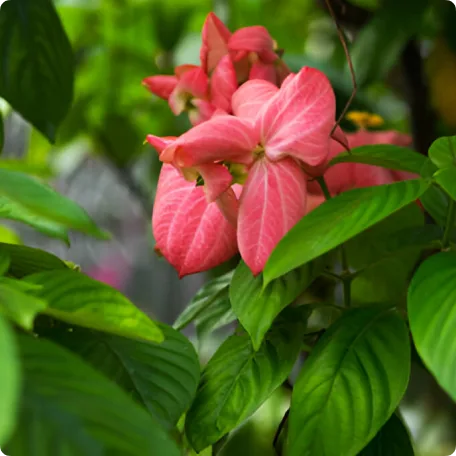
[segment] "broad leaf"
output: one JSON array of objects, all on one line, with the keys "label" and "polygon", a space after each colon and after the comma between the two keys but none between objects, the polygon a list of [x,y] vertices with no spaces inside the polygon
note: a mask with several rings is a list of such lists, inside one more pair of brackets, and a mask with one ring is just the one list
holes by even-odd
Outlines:
[{"label": "broad leaf", "polygon": [[199,451],[216,442],[250,416],[288,376],[297,358],[301,345],[303,325],[291,312],[287,315],[281,316],[271,329],[259,350],[255,351],[248,334],[232,335],[221,345],[204,369],[196,397],[187,415],[186,422],[186,436],[195,450]]},{"label": "broad leaf", "polygon": [[444,189],[453,200],[456,200],[456,166],[448,168],[439,170],[434,176],[435,181]]},{"label": "broad leaf", "polygon": [[98,282],[79,272],[71,270],[57,270],[30,275],[24,279],[28,282],[42,287],[35,292],[36,296],[47,302],[48,306],[43,313],[65,322],[131,338],[135,338],[158,342],[163,341],[163,335],[158,326],[118,291],[105,284]]},{"label": "broad leaf", "polygon": [[22,172],[28,174],[37,176],[43,178],[49,178],[53,176],[53,172],[47,165],[43,165],[32,163],[27,163],[20,159],[0,159],[0,168],[10,170]]},{"label": "broad leaf", "polygon": [[446,222],[447,215],[449,203],[449,197],[441,188],[436,185],[432,185],[420,196],[420,201],[424,208],[435,221],[435,222],[441,226],[445,226]]},{"label": "broad leaf", "polygon": [[0,112],[0,155],[2,151],[4,144],[4,137],[5,139],[4,132],[4,128],[3,117],[1,111]]},{"label": "broad leaf", "polygon": [[263,272],[265,285],[295,268],[305,264],[338,246],[358,234],[379,222],[403,207],[419,198],[429,186],[423,179],[404,181],[392,184],[351,190],[327,201],[305,216],[284,236],[272,253]]},{"label": "broad leaf", "polygon": [[235,271],[230,288],[230,298],[233,310],[242,325],[250,335],[254,349],[258,350],[266,333],[279,313],[299,296],[311,283],[323,268],[323,261],[319,260],[305,265],[272,282],[263,290],[263,279],[262,274],[254,277],[246,264],[242,260]]},{"label": "broad leaf", "polygon": [[370,443],[360,452],[358,456],[414,456],[414,452],[409,433],[401,418],[395,413],[391,417],[381,429]]},{"label": "broad leaf", "polygon": [[407,326],[394,310],[374,307],[350,310],[340,317],[319,340],[306,361],[294,386],[291,404],[288,433],[288,456],[298,456],[323,455],[327,456],[356,455],[375,435],[390,417],[396,408],[407,387],[410,371],[410,347]]},{"label": "broad leaf", "polygon": [[363,146],[352,149],[349,153],[345,152],[332,159],[329,165],[331,166],[340,163],[352,162],[357,163],[361,163],[378,166],[395,170],[407,171],[413,173],[420,174],[423,167],[427,159],[424,155],[418,153],[408,148],[389,144],[376,144],[374,145]]},{"label": "broad leaf", "polygon": [[452,398],[456,400],[456,360],[453,349],[456,329],[456,254],[452,252],[442,252],[430,257],[422,263],[412,279],[408,295],[408,312],[411,332],[419,355],[442,387]]},{"label": "broad leaf", "polygon": [[229,286],[233,276],[233,270],[225,274],[210,281],[201,288],[186,308],[176,320],[173,326],[176,329],[180,330],[192,322],[194,322],[197,332],[199,338],[201,338],[217,329],[234,321],[236,317],[231,308],[231,304],[229,298]]},{"label": "broad leaf", "polygon": [[1,250],[0,248],[0,276],[4,275],[8,272],[10,265],[11,261],[10,256],[6,250]]},{"label": "broad leaf", "polygon": [[48,186],[40,183],[35,179],[25,174],[15,171],[0,168],[0,195],[5,197],[9,200],[22,206],[30,212],[37,216],[41,216],[46,219],[73,229],[102,238],[106,238],[106,233],[102,232],[82,208],[72,201],[56,192]]},{"label": "broad leaf", "polygon": [[90,331],[80,328],[75,328],[69,333],[67,328],[59,329],[52,329],[43,334],[75,352],[126,390],[136,399],[147,407],[149,412],[165,427],[170,429],[176,425],[180,417],[190,405],[195,395],[200,375],[200,367],[197,355],[191,343],[183,335],[164,324],[159,325],[164,335],[164,341],[159,344],[151,342],[128,339],[99,332]]},{"label": "broad leaf", "polygon": [[0,53],[2,57],[0,64],[0,96],[9,102],[13,108],[45,135],[50,141],[54,142],[57,128],[69,110],[73,98],[74,58],[70,44],[51,0],[13,0],[4,2],[0,9]]},{"label": "broad leaf", "polygon": [[7,441],[14,429],[16,422],[16,414],[17,404],[20,395],[21,381],[20,368],[16,344],[13,333],[7,321],[0,314],[0,363],[1,367],[0,384],[0,445],[2,446]]},{"label": "broad leaf", "polygon": [[48,456],[75,455],[99,456],[107,454],[131,456],[144,455],[165,455],[176,456],[180,454],[175,445],[157,422],[142,408],[138,405],[121,389],[69,351],[49,341],[26,336],[20,336],[20,350],[24,376],[24,383],[20,421],[15,433],[5,449],[6,454],[18,456]]},{"label": "broad leaf", "polygon": [[429,149],[428,155],[431,160],[437,167],[442,169],[449,167],[456,166],[456,136],[449,137],[443,137],[439,138],[433,142]]},{"label": "broad leaf", "polygon": [[10,258],[10,263],[8,273],[17,278],[22,278],[25,276],[35,273],[49,270],[68,269],[65,263],[57,257],[47,252],[42,250],[21,245],[9,244],[0,242],[0,252],[6,252]]}]

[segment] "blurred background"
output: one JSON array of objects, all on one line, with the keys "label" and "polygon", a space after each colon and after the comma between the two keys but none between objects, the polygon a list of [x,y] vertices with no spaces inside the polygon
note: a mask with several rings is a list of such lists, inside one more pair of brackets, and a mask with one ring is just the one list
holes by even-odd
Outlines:
[{"label": "blurred background", "polygon": [[[307,64],[325,71],[334,86],[341,112],[352,91],[352,82],[337,30],[323,0],[78,0],[56,0],[55,4],[74,49],[76,64],[75,96],[72,108],[60,129],[56,144],[52,146],[5,104],[0,104],[5,120],[4,158],[21,158],[52,178],[58,190],[79,203],[104,228],[114,234],[110,241],[102,242],[73,233],[70,247],[19,225],[7,224],[0,227],[0,240],[10,242],[20,242],[48,250],[81,266],[84,272],[119,289],[149,314],[171,324],[207,279],[204,273],[178,280],[175,270],[154,254],[150,222],[156,184],[160,167],[155,151],[143,144],[146,134],[178,135],[190,127],[186,116],[174,117],[165,101],[152,96],[141,84],[142,78],[155,74],[171,74],[175,65],[199,62],[200,31],[207,12],[215,11],[231,30],[248,25],[264,25],[285,52],[284,59],[294,71]],[[456,8],[448,0],[332,0],[333,9],[349,41],[359,88],[357,96],[351,108],[379,114],[385,122],[382,128],[412,133],[416,150],[424,153],[438,135],[456,134]],[[425,371],[417,363],[402,411],[413,435],[418,456],[449,456],[456,448],[456,408]],[[271,443],[276,429],[287,406],[289,392],[285,388],[276,393],[249,422],[235,433],[221,452],[225,455],[274,455]],[[224,336],[216,333],[201,341],[203,358],[213,352]],[[344,121],[343,128],[354,129],[353,125]]]}]

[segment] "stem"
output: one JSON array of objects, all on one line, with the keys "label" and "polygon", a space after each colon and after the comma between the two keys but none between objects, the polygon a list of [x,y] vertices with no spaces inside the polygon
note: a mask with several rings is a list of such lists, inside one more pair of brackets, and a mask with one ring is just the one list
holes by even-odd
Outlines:
[{"label": "stem", "polygon": [[280,455],[281,453],[280,449],[278,447],[279,439],[282,432],[288,419],[290,411],[290,409],[288,409],[285,413],[277,429],[273,442],[273,446],[277,454]]},{"label": "stem", "polygon": [[325,180],[323,176],[317,176],[316,179],[321,188],[326,200],[330,200],[332,198],[328,188]]},{"label": "stem", "polygon": [[454,226],[456,213],[455,209],[456,209],[455,201],[452,199],[450,199],[444,233],[442,240],[442,250],[447,250],[450,245],[450,235],[452,230]]}]

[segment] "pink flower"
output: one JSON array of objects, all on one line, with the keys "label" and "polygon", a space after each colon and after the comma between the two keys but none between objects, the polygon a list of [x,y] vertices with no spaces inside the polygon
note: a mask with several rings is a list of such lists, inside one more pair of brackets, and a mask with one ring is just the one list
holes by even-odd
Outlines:
[{"label": "pink flower", "polygon": [[[232,102],[234,116],[218,115],[188,131],[174,141],[167,142],[152,136],[148,137],[151,144],[159,144],[160,161],[174,165],[188,179],[204,182],[205,192],[197,186],[199,197],[206,194],[205,205],[215,200],[228,219],[237,223],[237,244],[242,257],[255,275],[261,272],[271,252],[278,242],[306,212],[306,176],[300,164],[317,166],[326,160],[329,150],[329,136],[335,121],[335,96],[328,80],[320,71],[304,67],[298,74],[289,76],[280,90],[270,82],[258,80],[250,81],[235,92]],[[168,233],[171,225],[162,214],[161,204],[168,207],[169,193],[174,194],[170,188],[157,194],[158,210],[153,232]],[[182,272],[182,258],[171,249],[163,253],[178,270]],[[230,186],[236,183],[244,183],[238,206],[234,200]],[[180,222],[172,225],[183,237],[188,228]],[[186,258],[184,271],[193,270],[196,266]]]}]

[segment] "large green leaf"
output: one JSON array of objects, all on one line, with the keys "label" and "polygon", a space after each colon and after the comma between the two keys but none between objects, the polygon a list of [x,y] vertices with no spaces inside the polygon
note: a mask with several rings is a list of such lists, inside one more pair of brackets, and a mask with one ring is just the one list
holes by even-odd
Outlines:
[{"label": "large green leaf", "polygon": [[10,263],[8,273],[17,278],[22,278],[25,276],[42,271],[62,269],[64,270],[68,269],[67,265],[59,258],[47,252],[42,250],[21,245],[9,244],[0,242],[0,251],[5,252],[9,255]]},{"label": "large green leaf", "polygon": [[288,315],[280,316],[267,335],[259,350],[255,351],[248,334],[236,334],[229,337],[219,348],[204,369],[196,397],[187,415],[186,422],[186,436],[195,450],[199,451],[216,442],[250,416],[288,376],[295,362],[301,346],[302,335],[304,326],[291,310],[287,309]]},{"label": "large green leaf", "polygon": [[456,135],[451,137],[443,137],[439,138],[433,142],[429,149],[429,157],[434,164],[439,168],[445,168],[449,167],[456,166]]},{"label": "large green leaf", "polygon": [[9,253],[5,250],[0,250],[0,276],[5,275],[8,271],[10,266],[11,260]]},{"label": "large green leaf", "polygon": [[233,270],[225,274],[210,281],[201,288],[183,312],[179,316],[176,320],[173,326],[179,330],[183,328],[192,322],[194,322],[197,332],[199,338],[202,338],[213,331],[234,321],[236,317],[232,310],[229,297],[229,286],[233,276]]},{"label": "large green leaf", "polygon": [[16,411],[20,393],[21,381],[20,368],[16,344],[13,333],[9,326],[8,322],[0,314],[0,363],[2,372],[0,376],[0,444],[2,447],[13,431],[16,423]]},{"label": "large green leaf", "polygon": [[432,185],[421,195],[420,200],[424,208],[435,221],[435,222],[441,226],[445,226],[446,222],[447,215],[449,203],[449,197],[441,188],[436,185]]},{"label": "large green leaf", "polygon": [[319,340],[306,361],[294,386],[291,404],[288,433],[288,456],[309,456],[314,455],[337,456],[354,456],[370,441],[390,417],[396,408],[406,389],[410,372],[410,348],[408,331],[404,321],[393,310],[374,306],[367,308],[352,309],[343,314]]},{"label": "large green leaf", "polygon": [[453,200],[456,200],[456,167],[449,167],[451,168],[442,169],[437,172],[434,176],[435,181],[444,189]]},{"label": "large green leaf", "polygon": [[24,377],[24,383],[20,421],[15,433],[5,449],[6,453],[16,456],[28,456],[32,454],[38,456],[115,455],[119,456],[156,455],[178,456],[180,454],[174,443],[156,421],[117,386],[69,351],[49,341],[21,335],[19,341]]},{"label": "large green leaf", "polygon": [[375,81],[383,80],[392,67],[396,64],[407,41],[420,30],[425,11],[428,6],[427,0],[402,1],[392,0],[385,0],[370,22],[359,32],[351,49],[351,54],[357,81],[360,87]]},{"label": "large green leaf", "polygon": [[13,108],[45,135],[52,143],[55,139],[56,130],[70,108],[73,95],[73,82],[74,60],[71,46],[51,0],[11,0],[3,3],[0,10],[0,53],[3,57],[0,61],[0,96],[9,102]]},{"label": "large green leaf", "polygon": [[456,359],[454,355],[454,347],[456,324],[456,254],[452,252],[443,252],[432,256],[422,263],[412,279],[408,295],[408,312],[411,332],[418,352],[426,365],[442,387],[452,398],[456,400]]},{"label": "large green leaf", "polygon": [[323,261],[309,263],[272,282],[263,291],[263,278],[261,273],[254,277],[246,264],[242,260],[235,271],[230,288],[230,298],[233,310],[242,325],[250,335],[254,349],[258,351],[266,333],[279,313],[292,302],[309,286],[323,266]]},{"label": "large green leaf", "polygon": [[370,443],[360,452],[358,456],[414,456],[414,452],[409,433],[402,420],[397,414],[393,414],[391,417],[381,429]]},{"label": "large green leaf", "polygon": [[53,176],[53,173],[50,167],[46,165],[37,164],[33,163],[28,163],[21,159],[0,159],[0,168],[5,169],[22,172],[44,178],[49,178]]},{"label": "large green leaf", "polygon": [[87,361],[130,393],[139,401],[144,404],[152,415],[166,428],[171,428],[175,426],[181,416],[190,405],[195,395],[200,375],[200,367],[198,357],[192,345],[187,338],[167,325],[162,324],[158,325],[164,334],[164,341],[159,344],[151,342],[128,339],[99,332],[90,331],[82,328],[75,328],[69,333],[67,328],[59,329],[52,329],[42,334],[64,345],[81,356]]},{"label": "large green leaf", "polygon": [[135,338],[158,342],[163,341],[163,335],[158,326],[117,290],[105,284],[96,281],[81,273],[71,270],[56,270],[34,274],[24,278],[28,282],[42,287],[34,293],[40,298],[47,302],[48,306],[43,312],[48,315],[71,324],[74,324],[131,338]]},{"label": "large green leaf", "polygon": [[403,207],[419,198],[428,187],[428,183],[421,179],[404,181],[392,184],[351,190],[325,202],[300,220],[282,239],[272,253],[263,272],[265,285],[273,280],[329,251],[384,219]]},{"label": "large green leaf", "polygon": [[361,163],[378,166],[395,170],[407,171],[413,173],[420,174],[423,167],[427,159],[424,155],[418,153],[408,148],[389,144],[376,144],[374,145],[363,146],[352,149],[350,152],[345,152],[337,156],[330,161],[330,166],[340,163],[352,162],[357,163]]},{"label": "large green leaf", "polygon": [[4,142],[4,128],[3,117],[1,111],[0,112],[0,155],[1,153],[3,148]]},{"label": "large green leaf", "polygon": [[24,207],[28,212],[73,229],[102,238],[106,238],[106,233],[102,232],[84,210],[74,202],[58,193],[48,186],[41,183],[29,176],[20,172],[0,168],[0,195],[5,197],[9,200]]}]

